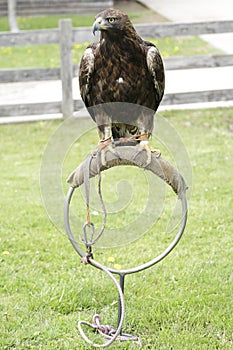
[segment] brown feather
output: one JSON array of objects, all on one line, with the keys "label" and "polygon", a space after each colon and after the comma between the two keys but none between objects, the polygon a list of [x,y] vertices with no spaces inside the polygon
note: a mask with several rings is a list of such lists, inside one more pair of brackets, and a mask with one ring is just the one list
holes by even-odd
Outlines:
[{"label": "brown feather", "polygon": [[[100,41],[96,44],[91,45],[85,52],[80,64],[80,75],[79,77],[81,96],[92,117],[100,128],[104,125],[112,124],[112,133],[114,138],[123,137],[130,135],[139,134],[143,132],[152,134],[154,114],[159,105],[164,93],[164,71],[162,59],[156,47],[151,43],[143,40],[139,37],[134,28],[127,15],[119,10],[114,10],[110,9],[98,14],[95,18],[101,18],[106,21],[110,18],[115,18],[115,22],[109,30],[101,30]],[[111,102],[120,102],[120,104],[113,103]]]}]

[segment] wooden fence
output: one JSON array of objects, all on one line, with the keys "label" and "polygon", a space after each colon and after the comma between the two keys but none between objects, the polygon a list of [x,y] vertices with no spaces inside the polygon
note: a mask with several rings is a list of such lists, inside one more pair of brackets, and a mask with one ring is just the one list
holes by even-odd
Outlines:
[{"label": "wooden fence", "polygon": [[[0,116],[8,116],[59,113],[62,111],[64,117],[71,115],[73,111],[82,108],[83,104],[81,100],[73,100],[72,93],[72,78],[78,74],[78,65],[73,65],[71,51],[73,43],[78,43],[88,41],[92,42],[93,38],[90,27],[78,28],[72,28],[71,20],[60,20],[58,29],[27,31],[22,31],[18,33],[4,33],[0,34],[0,46],[11,46],[41,44],[60,43],[61,68],[46,69],[38,68],[34,69],[0,70],[0,83],[24,81],[62,79],[62,101],[43,103],[29,103],[22,105],[0,105]],[[233,21],[213,21],[209,22],[179,23],[169,23],[142,25],[135,26],[139,35],[145,38],[157,38],[177,36],[189,36],[205,34],[228,33],[233,31]],[[233,55],[222,55],[208,55],[176,57],[171,57],[164,59],[166,70],[219,67],[229,66],[233,66]],[[162,103],[164,105],[205,102],[233,100],[233,89],[224,89],[219,90],[200,91],[181,93],[165,94]]]},{"label": "wooden fence", "polygon": [[[33,16],[53,14],[72,14],[70,13],[76,14],[93,12],[96,13],[101,10],[105,8],[113,6],[113,1],[111,0],[76,0],[17,0],[16,4],[16,8],[17,16]],[[0,10],[1,16],[8,16],[8,0],[0,0]]]}]

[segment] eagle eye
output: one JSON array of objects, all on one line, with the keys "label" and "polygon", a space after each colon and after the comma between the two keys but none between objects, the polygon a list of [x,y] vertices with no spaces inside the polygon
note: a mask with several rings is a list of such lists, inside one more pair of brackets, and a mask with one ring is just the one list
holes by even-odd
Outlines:
[{"label": "eagle eye", "polygon": [[110,24],[114,23],[116,19],[113,17],[111,17],[107,19]]}]

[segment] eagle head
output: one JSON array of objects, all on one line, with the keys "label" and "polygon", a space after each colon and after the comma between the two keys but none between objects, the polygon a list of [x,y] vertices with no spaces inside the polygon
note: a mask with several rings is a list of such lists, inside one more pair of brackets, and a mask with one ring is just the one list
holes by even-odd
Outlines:
[{"label": "eagle head", "polygon": [[127,28],[132,30],[133,26],[127,15],[121,11],[116,9],[107,9],[96,15],[92,30],[94,30],[93,31],[94,36],[96,31],[106,32],[114,34],[118,34],[123,31],[125,31]]}]

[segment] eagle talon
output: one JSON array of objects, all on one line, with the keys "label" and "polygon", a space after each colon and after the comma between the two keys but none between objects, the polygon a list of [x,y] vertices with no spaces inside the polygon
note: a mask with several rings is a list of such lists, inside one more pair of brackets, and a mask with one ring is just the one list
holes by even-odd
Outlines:
[{"label": "eagle talon", "polygon": [[149,146],[147,140],[143,140],[136,146],[138,149],[137,153],[134,155],[133,160],[144,150],[146,152],[147,156],[147,160],[145,164],[141,166],[143,166],[145,169],[151,162],[151,155],[152,153],[155,154],[156,158],[159,158],[161,156],[161,152],[160,150]]},{"label": "eagle talon", "polygon": [[156,158],[159,158],[161,155],[161,151],[158,149],[157,149],[150,147],[151,153],[155,154]]},{"label": "eagle talon", "polygon": [[101,153],[101,162],[103,166],[107,166],[106,153],[109,152],[113,154],[113,155],[119,159],[121,159],[118,153],[114,148],[113,146],[111,137],[108,138],[104,140],[101,140],[99,144],[99,150]]},{"label": "eagle talon", "polygon": [[133,160],[135,160],[135,159],[143,150],[146,151],[147,156],[147,160],[145,164],[142,165],[142,167],[146,168],[151,162],[151,150],[148,144],[148,141],[146,140],[141,140],[143,141],[139,141],[141,142],[136,146],[138,149],[137,153],[134,155]]},{"label": "eagle talon", "polygon": [[105,148],[108,144],[112,142],[112,141],[111,137],[110,137],[103,139],[99,141],[99,150],[101,150]]}]

